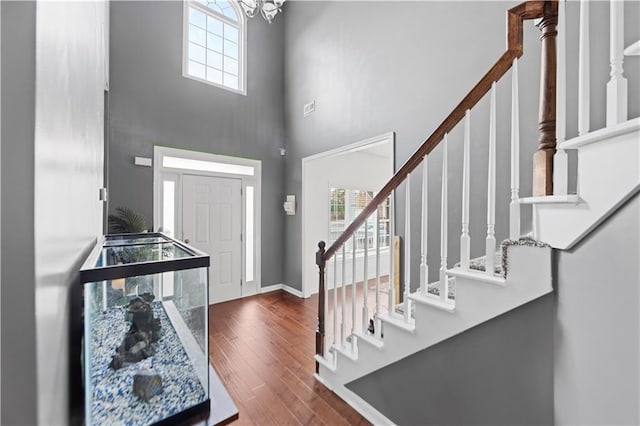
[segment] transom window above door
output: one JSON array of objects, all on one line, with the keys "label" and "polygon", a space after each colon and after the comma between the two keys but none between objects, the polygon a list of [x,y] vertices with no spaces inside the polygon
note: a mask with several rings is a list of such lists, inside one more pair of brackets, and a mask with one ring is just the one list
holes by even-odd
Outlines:
[{"label": "transom window above door", "polygon": [[183,75],[196,80],[242,94],[246,94],[246,74],[245,70],[246,46],[246,35],[245,18],[236,1],[216,0],[209,1],[203,0],[197,1],[184,1],[183,61]]}]

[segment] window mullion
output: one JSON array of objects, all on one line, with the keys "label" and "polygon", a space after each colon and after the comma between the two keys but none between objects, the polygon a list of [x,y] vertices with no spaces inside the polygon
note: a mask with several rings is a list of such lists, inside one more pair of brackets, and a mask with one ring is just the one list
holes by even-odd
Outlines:
[{"label": "window mullion", "polygon": [[[207,7],[198,2],[187,1],[188,6],[217,19],[221,20],[223,22],[236,27],[240,27],[244,22],[235,21],[222,14]],[[238,19],[242,19],[241,15]]]}]

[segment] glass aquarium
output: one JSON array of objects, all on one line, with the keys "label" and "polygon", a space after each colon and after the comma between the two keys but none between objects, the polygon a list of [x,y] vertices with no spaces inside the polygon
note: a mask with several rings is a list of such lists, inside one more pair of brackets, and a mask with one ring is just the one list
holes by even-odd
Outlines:
[{"label": "glass aquarium", "polygon": [[208,280],[209,256],[181,242],[160,233],[105,235],[98,242],[81,269],[81,278],[84,294],[84,332],[83,355],[86,425],[143,425],[174,422],[209,410],[208,317]]}]

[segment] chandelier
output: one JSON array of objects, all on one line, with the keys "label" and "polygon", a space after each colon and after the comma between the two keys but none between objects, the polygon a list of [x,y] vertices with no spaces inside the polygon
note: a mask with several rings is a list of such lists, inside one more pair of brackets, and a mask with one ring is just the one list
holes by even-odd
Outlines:
[{"label": "chandelier", "polygon": [[247,17],[252,19],[257,13],[259,11],[265,20],[269,23],[271,23],[274,17],[281,11],[281,7],[286,0],[238,0]]}]

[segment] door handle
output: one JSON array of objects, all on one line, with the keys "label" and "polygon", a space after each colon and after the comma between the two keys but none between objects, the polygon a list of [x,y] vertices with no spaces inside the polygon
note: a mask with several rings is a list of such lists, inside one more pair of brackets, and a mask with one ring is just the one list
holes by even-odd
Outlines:
[{"label": "door handle", "polygon": [[189,239],[185,239],[184,242],[185,244],[189,244],[190,242],[190,240]]}]

